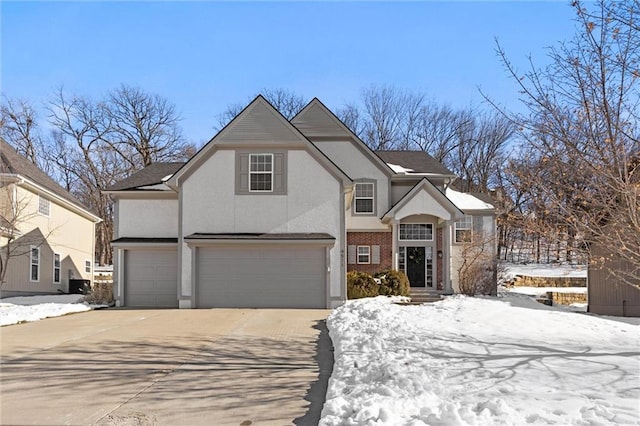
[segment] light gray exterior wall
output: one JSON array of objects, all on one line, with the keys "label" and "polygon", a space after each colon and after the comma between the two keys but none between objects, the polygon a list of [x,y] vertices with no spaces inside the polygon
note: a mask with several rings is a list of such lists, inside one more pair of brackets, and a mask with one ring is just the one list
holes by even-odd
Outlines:
[{"label": "light gray exterior wall", "polygon": [[[462,260],[461,254],[463,246],[461,243],[455,244],[455,230],[454,221],[452,221],[450,229],[451,231],[450,237],[451,245],[451,279],[454,292],[459,293],[459,278],[458,269],[460,268]],[[495,217],[493,214],[480,216],[478,213],[471,213],[472,216],[477,216],[482,218],[482,231],[487,239],[494,239],[493,243],[494,255],[497,251],[495,242],[496,228]]]},{"label": "light gray exterior wall", "polygon": [[389,177],[350,141],[314,141],[315,145],[349,176],[355,181],[362,180],[376,180],[376,210],[375,215],[353,215],[353,205],[349,206],[346,215],[347,231],[388,230],[388,226],[382,223],[379,218],[390,208],[390,182]]},{"label": "light gray exterior wall", "polygon": [[118,226],[114,238],[129,237],[170,237],[175,238],[178,234],[178,202],[176,193],[176,199],[151,199],[147,198],[139,199],[118,199],[116,209]]},{"label": "light gray exterior wall", "polygon": [[[301,149],[288,150],[287,171],[287,195],[235,195],[235,149],[219,149],[188,177],[181,185],[182,200],[181,237],[196,233],[298,233],[321,232],[331,234],[337,241],[330,251],[331,264],[329,298],[334,299],[345,298],[341,264],[342,260],[341,248],[344,244],[341,224],[342,218],[341,210],[342,184],[307,152]],[[186,243],[182,243],[181,258],[181,308],[193,304],[193,281],[195,260],[191,249]],[[269,147],[260,147],[261,152],[269,152]]]}]

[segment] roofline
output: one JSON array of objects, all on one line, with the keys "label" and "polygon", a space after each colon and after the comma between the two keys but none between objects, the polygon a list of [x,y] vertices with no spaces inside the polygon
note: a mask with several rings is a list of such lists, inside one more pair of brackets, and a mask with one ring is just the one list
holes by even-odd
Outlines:
[{"label": "roofline", "polygon": [[384,173],[390,177],[394,175],[395,173],[382,158],[378,156],[374,150],[373,150],[336,116],[334,112],[329,109],[321,100],[315,97],[289,121],[292,122],[315,102],[316,102],[330,114],[330,118],[334,120],[339,126],[349,134],[351,138],[356,144],[358,149],[366,155],[369,155]]},{"label": "roofline", "polygon": [[286,125],[290,126],[299,137],[306,142],[307,150],[316,152],[314,153],[324,159],[330,167],[334,168],[334,176],[341,179],[344,186],[353,185],[353,180],[327,156],[290,121],[285,118],[261,93],[246,106],[212,138],[190,159],[179,169],[173,174],[171,178],[164,183],[171,188],[177,191],[180,184],[181,177],[188,172],[192,164],[197,164],[200,160],[204,161],[210,150],[212,155],[218,148],[213,141],[217,138],[242,116],[247,110],[250,107],[260,100],[266,103]]},{"label": "roofline", "polygon": [[[423,178],[418,182],[399,200],[394,205],[389,208],[389,210],[382,215],[381,220],[385,221],[385,219],[394,209],[399,208],[411,198],[415,195],[413,191],[417,192],[417,188],[425,183],[437,191],[444,199],[448,201],[451,206],[460,213],[461,218],[465,213],[454,204],[439,188],[434,185],[427,179]],[[455,214],[453,215],[455,219]]]},{"label": "roofline", "polygon": [[19,174],[10,174],[2,173],[0,176],[5,176],[14,177],[16,185],[24,185],[25,187],[34,189],[45,194],[66,207],[70,207],[71,210],[90,220],[95,223],[103,222],[103,219],[102,219],[76,203],[72,202],[49,190],[27,178]]}]

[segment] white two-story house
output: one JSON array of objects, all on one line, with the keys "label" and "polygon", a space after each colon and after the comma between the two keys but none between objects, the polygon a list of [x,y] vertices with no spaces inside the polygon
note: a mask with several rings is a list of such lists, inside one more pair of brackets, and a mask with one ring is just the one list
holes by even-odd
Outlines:
[{"label": "white two-story house", "polygon": [[279,307],[318,308],[337,307],[346,300],[346,271],[355,270],[373,272],[397,268],[407,273],[412,286],[448,294],[458,291],[455,272],[460,246],[471,232],[495,233],[495,218],[493,205],[472,195],[454,191],[450,186],[456,176],[424,152],[373,152],[316,98],[289,122],[260,95],[186,163],[156,163],[106,190],[116,201],[114,246],[114,292],[118,305],[194,308],[223,307]]}]

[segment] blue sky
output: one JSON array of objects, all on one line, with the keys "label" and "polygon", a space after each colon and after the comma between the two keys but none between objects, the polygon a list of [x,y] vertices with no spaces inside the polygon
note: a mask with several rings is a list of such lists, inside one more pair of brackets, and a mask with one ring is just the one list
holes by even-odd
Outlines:
[{"label": "blue sky", "polygon": [[361,90],[371,84],[388,84],[414,91],[420,91],[437,101],[460,107],[482,102],[478,87],[507,107],[519,108],[517,88],[507,76],[495,52],[494,38],[498,38],[514,63],[525,70],[528,54],[542,65],[545,61],[545,48],[572,37],[574,28],[573,13],[567,2],[281,2],[147,2],[61,2],[3,1],[1,5],[1,90],[4,96],[25,98],[36,104],[43,102],[61,85],[70,91],[96,98],[124,83],[164,96],[174,103],[183,117],[182,126],[188,139],[199,144],[213,136],[218,116],[231,103],[243,102],[263,88],[285,88],[310,99],[316,96],[334,110],[359,99]]}]

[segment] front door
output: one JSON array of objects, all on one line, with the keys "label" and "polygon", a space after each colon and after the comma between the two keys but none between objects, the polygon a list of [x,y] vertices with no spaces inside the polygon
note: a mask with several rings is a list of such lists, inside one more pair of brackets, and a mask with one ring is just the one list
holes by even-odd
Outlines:
[{"label": "front door", "polygon": [[415,247],[400,247],[400,260],[399,269],[406,272],[411,287],[420,287],[433,288],[434,279],[433,247],[427,246],[417,246]]},{"label": "front door", "polygon": [[411,287],[426,287],[425,272],[426,258],[425,247],[406,247],[406,266],[407,274]]}]

